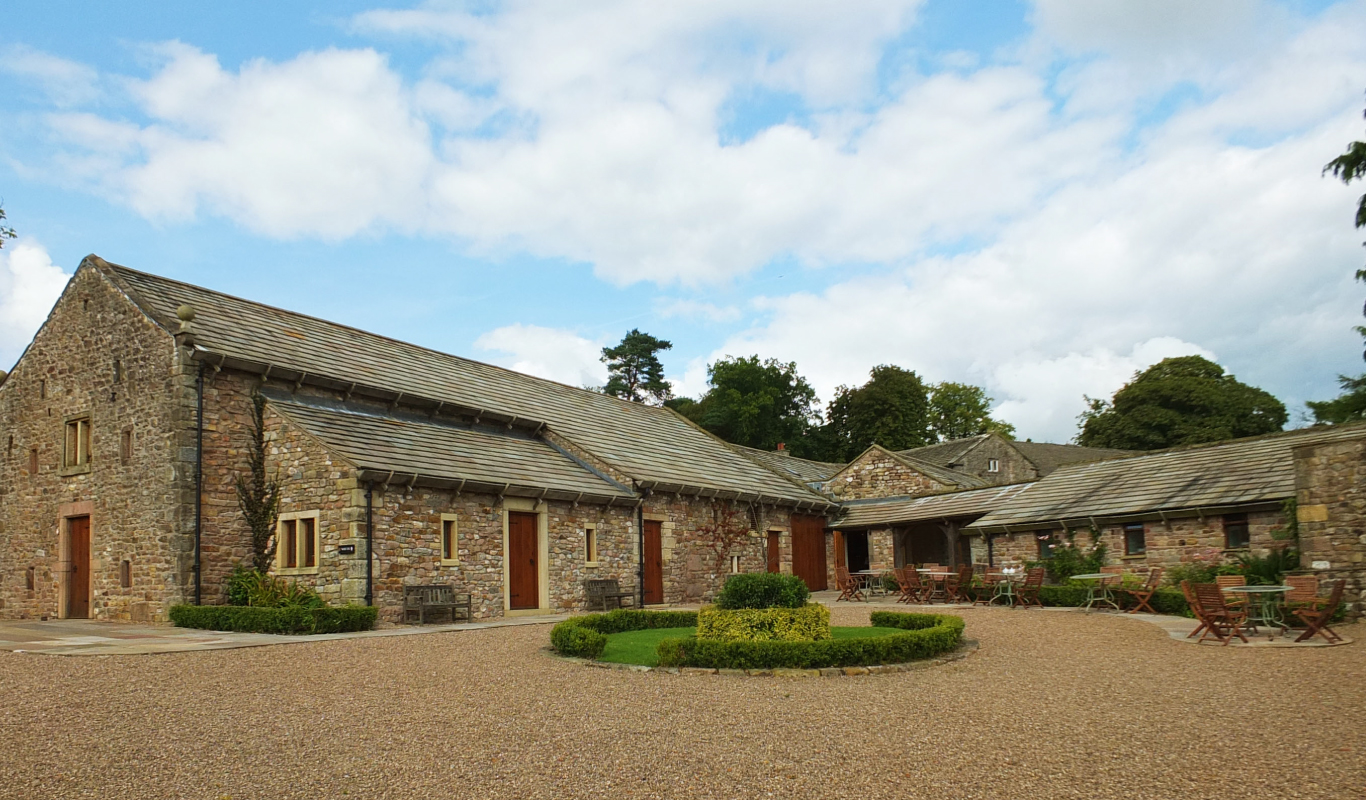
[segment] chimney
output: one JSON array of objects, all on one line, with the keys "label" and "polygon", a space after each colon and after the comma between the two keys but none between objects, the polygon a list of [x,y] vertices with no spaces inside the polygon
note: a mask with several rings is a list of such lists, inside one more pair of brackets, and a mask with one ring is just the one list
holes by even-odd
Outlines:
[{"label": "chimney", "polygon": [[776,446],[776,453],[784,455],[790,455],[789,451],[787,451],[785,447],[785,443],[779,442]]}]

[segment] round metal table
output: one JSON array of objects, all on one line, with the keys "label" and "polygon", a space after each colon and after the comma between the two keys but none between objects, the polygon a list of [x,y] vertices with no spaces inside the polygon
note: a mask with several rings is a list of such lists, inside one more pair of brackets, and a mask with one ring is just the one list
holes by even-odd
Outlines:
[{"label": "round metal table", "polygon": [[1286,585],[1250,585],[1240,586],[1221,587],[1223,592],[1233,592],[1248,595],[1249,607],[1248,622],[1254,629],[1263,625],[1269,628],[1279,628],[1282,632],[1290,629],[1284,622],[1279,612],[1280,600],[1278,596],[1294,588]]},{"label": "round metal table", "polygon": [[1089,573],[1070,576],[1072,580],[1078,580],[1087,581],[1088,598],[1083,607],[1087,612],[1092,611],[1095,604],[1107,604],[1116,610],[1120,610],[1118,605],[1111,596],[1107,582],[1122,576],[1110,573]]}]

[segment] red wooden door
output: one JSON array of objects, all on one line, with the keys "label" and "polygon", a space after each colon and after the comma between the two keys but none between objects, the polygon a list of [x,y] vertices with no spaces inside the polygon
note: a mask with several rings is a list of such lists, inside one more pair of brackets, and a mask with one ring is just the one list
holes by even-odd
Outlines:
[{"label": "red wooden door", "polygon": [[824,524],[823,518],[805,515],[793,515],[791,519],[793,558],[793,572],[805,582],[811,591],[821,591],[827,588]]},{"label": "red wooden door", "polygon": [[67,618],[74,619],[89,618],[90,606],[90,518],[86,516],[69,518],[67,522],[70,569],[67,582]]},{"label": "red wooden door", "polygon": [[662,555],[662,524],[658,521],[645,520],[644,525],[643,557],[644,575],[644,604],[660,604],[664,602]]},{"label": "red wooden door", "polygon": [[535,513],[508,512],[508,553],[509,607],[514,610],[539,608],[539,578],[538,517]]},{"label": "red wooden door", "polygon": [[777,531],[772,531],[767,534],[767,571],[770,573],[777,573],[781,571],[780,550],[780,535]]}]

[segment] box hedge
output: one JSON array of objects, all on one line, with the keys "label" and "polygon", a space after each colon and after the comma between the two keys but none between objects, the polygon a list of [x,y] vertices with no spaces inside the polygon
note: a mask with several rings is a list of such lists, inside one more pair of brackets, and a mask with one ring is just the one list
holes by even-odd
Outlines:
[{"label": "box hedge", "polygon": [[875,612],[870,616],[873,626],[902,628],[904,632],[877,637],[849,639],[834,639],[806,642],[776,641],[739,641],[725,642],[694,637],[666,639],[657,646],[662,667],[693,667],[733,669],[816,668],[902,663],[932,657],[954,649],[960,644],[964,623],[960,616],[915,614],[891,612]]},{"label": "box hedge", "polygon": [[804,581],[797,576],[774,573],[749,573],[731,576],[715,599],[715,605],[721,609],[801,608],[808,603],[810,592]]},{"label": "box hedge", "polygon": [[698,612],[679,611],[627,610],[623,609],[606,613],[590,614],[571,618],[555,625],[551,632],[551,645],[561,655],[591,659],[596,659],[606,646],[607,635],[629,631],[660,628],[695,627],[698,621]]},{"label": "box hedge", "polygon": [[725,641],[813,641],[830,639],[830,611],[826,606],[816,603],[809,603],[799,608],[750,608],[728,609],[705,607],[698,613],[697,638]]},{"label": "box hedge", "polygon": [[309,608],[297,606],[277,607],[174,605],[168,613],[173,624],[179,627],[224,631],[282,634],[318,634],[371,630],[376,622],[378,609],[374,607],[352,606]]}]

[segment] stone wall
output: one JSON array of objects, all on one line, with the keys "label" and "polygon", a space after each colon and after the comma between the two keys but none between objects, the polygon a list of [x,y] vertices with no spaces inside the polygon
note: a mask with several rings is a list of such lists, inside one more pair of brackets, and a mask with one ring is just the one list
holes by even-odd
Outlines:
[{"label": "stone wall", "polygon": [[[953,469],[975,476],[993,485],[1002,485],[1026,482],[1036,480],[1040,477],[1037,468],[1007,442],[995,436],[991,436],[977,446],[973,448],[962,458],[962,462],[953,465]],[[998,468],[996,472],[990,471],[990,460],[996,460]]]},{"label": "stone wall", "polygon": [[1359,617],[1366,609],[1366,437],[1349,440],[1302,446],[1294,450],[1296,474],[1299,533],[1302,550],[1302,566],[1314,569],[1321,579],[1321,593],[1327,593],[1329,582],[1341,579],[1346,581],[1344,601],[1352,618]]},{"label": "stone wall", "polygon": [[839,500],[852,500],[881,497],[931,494],[946,491],[957,487],[950,487],[907,465],[888,452],[875,448],[866,452],[823,485],[823,490]]},{"label": "stone wall", "polygon": [[[763,572],[767,569],[767,534],[771,531],[779,533],[781,571],[790,574],[792,569],[790,511],[780,508],[768,506],[761,507],[695,496],[660,493],[647,498],[642,510],[645,520],[660,521],[662,531],[664,571],[664,598],[666,603],[703,602],[713,598],[731,572],[730,556],[740,556],[738,573]],[[707,545],[715,539],[706,529],[723,516],[728,507],[736,511],[736,523],[747,529],[745,535],[719,554]]]},{"label": "stone wall", "polygon": [[[163,619],[169,605],[184,599],[192,581],[194,444],[193,439],[194,366],[181,360],[171,335],[151,321],[94,269],[83,266],[72,279],[48,319],[0,390],[0,616],[11,618],[56,617],[65,613],[65,588],[69,567],[65,554],[65,516],[91,515],[90,614],[91,618],[144,621]],[[69,417],[89,414],[91,428],[91,457],[88,470],[62,470],[64,426]],[[37,474],[30,473],[30,452],[36,450]],[[121,585],[126,561],[130,586]],[[131,448],[124,461],[125,435]]]}]

